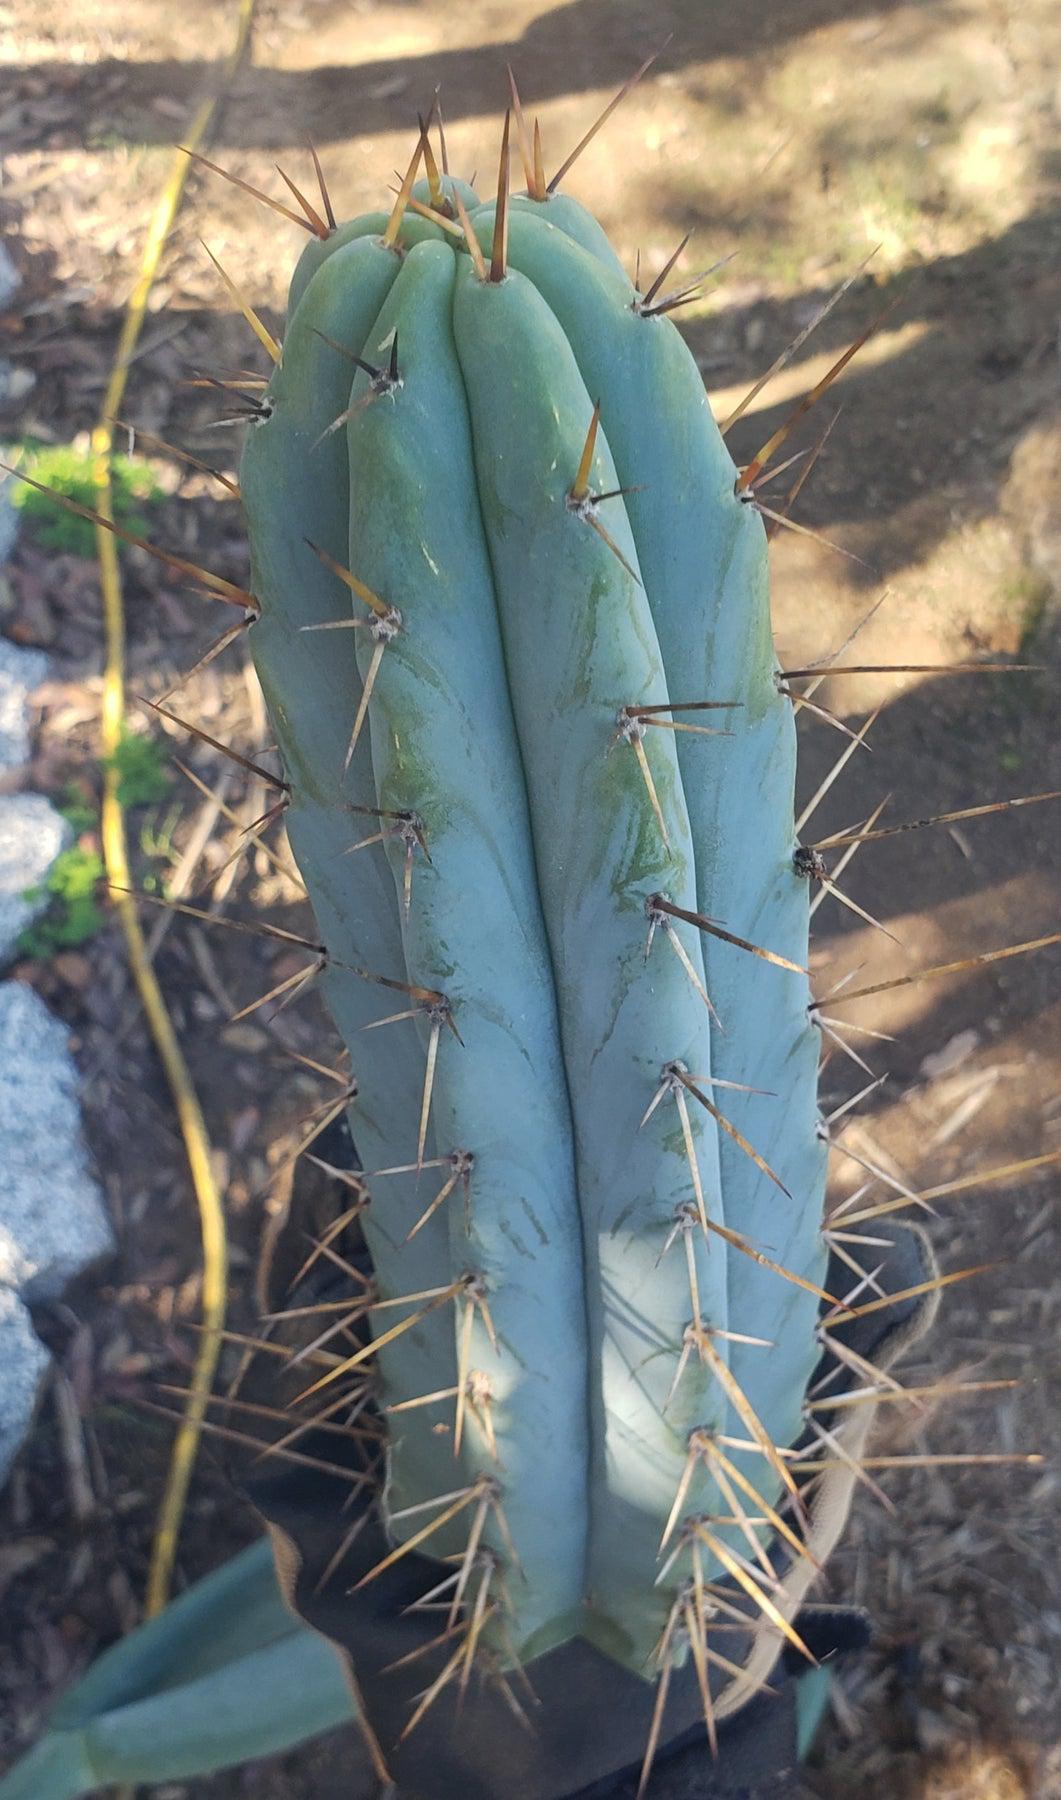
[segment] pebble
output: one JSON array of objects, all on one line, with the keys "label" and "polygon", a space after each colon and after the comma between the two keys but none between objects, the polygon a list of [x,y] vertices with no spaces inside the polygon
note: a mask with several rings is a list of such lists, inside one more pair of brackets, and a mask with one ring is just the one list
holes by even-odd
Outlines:
[{"label": "pebble", "polygon": [[48,658],[39,651],[21,648],[0,636],[0,772],[19,768],[29,760],[31,752],[27,718],[27,705],[30,694],[47,678]]},{"label": "pebble", "polygon": [[15,956],[20,935],[48,905],[48,896],[42,887],[57,855],[71,843],[71,828],[44,795],[24,793],[0,797],[0,968]]},{"label": "pebble", "polygon": [[0,1483],[32,1421],[49,1358],[34,1336],[25,1304],[57,1298],[72,1278],[113,1249],[113,1238],[101,1191],[90,1168],[81,1125],[77,1069],[68,1047],[68,1033],[31,988],[15,980],[0,984],[0,1362]]}]

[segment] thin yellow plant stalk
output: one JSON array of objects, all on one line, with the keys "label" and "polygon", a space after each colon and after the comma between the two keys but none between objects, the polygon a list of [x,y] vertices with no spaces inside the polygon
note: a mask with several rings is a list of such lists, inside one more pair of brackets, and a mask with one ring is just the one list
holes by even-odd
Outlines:
[{"label": "thin yellow plant stalk", "polygon": [[[125,667],[125,613],[116,538],[99,525],[96,532],[106,643],[101,729],[104,775],[100,830],[106,871],[125,940],[130,969],[170,1089],[184,1144],[199,1211],[203,1269],[203,1325],[183,1417],[175,1436],[165,1490],[159,1508],[145,1598],[145,1616],[156,1616],[167,1602],[183,1515],[221,1346],[228,1294],[228,1260],[225,1218],[211,1163],[211,1148],[198,1099],[146,947],[132,893],[124,813],[119,792],[120,775],[115,758],[120,745],[126,710]],[[185,154],[177,153],[152,215],[136,284],[129,298],[112,368],[92,441],[97,509],[105,519],[113,519],[111,464],[114,418],[121,414],[129,367],[143,327],[149,294],[181,202],[191,162]],[[235,41],[226,66],[226,80],[233,76],[248,46],[255,0],[239,0]],[[184,142],[194,149],[205,140],[219,100],[216,94],[199,105]]]}]

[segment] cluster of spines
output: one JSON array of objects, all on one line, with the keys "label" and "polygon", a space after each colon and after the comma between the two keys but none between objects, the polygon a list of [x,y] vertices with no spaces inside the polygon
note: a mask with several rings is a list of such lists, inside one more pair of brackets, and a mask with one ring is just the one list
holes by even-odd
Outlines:
[{"label": "cluster of spines", "polygon": [[[861,1205],[864,1189],[835,1209],[826,1223],[825,1240],[856,1277],[856,1287],[841,1300],[771,1259],[753,1243],[709,1217],[687,1103],[694,1099],[784,1193],[784,1183],[703,1090],[743,1085],[697,1074],[676,1060],[665,1065],[640,1125],[668,1098],[674,1102],[686,1151],[692,1198],[678,1207],[659,1258],[681,1245],[689,1270],[690,1319],[678,1351],[671,1398],[692,1355],[710,1368],[750,1435],[744,1440],[701,1426],[690,1432],[685,1467],[660,1544],[660,1583],[672,1579],[678,1556],[689,1556],[656,1651],[657,1701],[644,1764],[643,1786],[658,1745],[672,1670],[687,1654],[693,1661],[711,1743],[716,1733],[709,1669],[714,1666],[739,1682],[744,1670],[713,1644],[718,1629],[748,1633],[750,1612],[733,1602],[738,1589],[755,1614],[809,1656],[784,1608],[784,1583],[762,1539],[814,1563],[804,1535],[808,1495],[825,1467],[846,1457],[842,1442],[820,1419],[861,1404],[962,1394],[1007,1384],[943,1382],[910,1390],[851,1350],[834,1326],[981,1272],[964,1269],[888,1295],[849,1249],[881,1242],[849,1229],[946,1195],[1017,1175],[1057,1158],[1035,1157],[918,1193],[840,1145],[834,1146],[896,1192],[894,1199]],[[302,1403],[341,1382],[344,1388],[268,1448],[335,1473],[338,1468],[292,1447],[307,1430],[352,1435],[378,1451],[381,1433],[363,1418],[374,1392],[366,1367],[378,1350],[438,1308],[453,1304],[459,1316],[456,1385],[382,1406],[383,1414],[452,1400],[455,1454],[471,1411],[496,1462],[488,1378],[470,1366],[471,1326],[477,1317],[495,1342],[486,1281],[474,1269],[439,1287],[385,1298],[335,1249],[335,1240],[369,1203],[372,1181],[415,1171],[438,1169],[440,1185],[407,1235],[409,1240],[455,1195],[470,1209],[474,1150],[424,1157],[438,1044],[443,1029],[458,1033],[446,995],[378,972],[341,967],[401,994],[411,1003],[376,1025],[424,1015],[430,1027],[414,1162],[349,1177],[356,1198],[314,1248],[299,1278],[319,1256],[337,1264],[361,1290],[355,1300],[284,1310],[270,1324],[330,1309],[340,1315],[307,1345],[290,1353],[268,1339],[255,1346],[323,1370],[297,1398]],[[717,1233],[733,1248],[818,1296],[825,1308],[817,1335],[834,1364],[803,1407],[811,1451],[773,1445],[714,1343],[716,1336],[768,1348],[767,1340],[716,1328],[702,1316],[692,1237]],[[504,1631],[507,1577],[520,1572],[498,1476],[486,1475],[390,1517],[431,1512],[358,1583],[363,1586],[459,1517],[470,1521],[458,1567],[418,1603],[445,1612],[443,1633],[413,1656],[456,1643],[405,1728],[410,1732],[451,1681],[463,1697],[491,1619]],[[396,249],[406,208],[426,215],[463,241],[483,282],[506,276],[510,118],[514,116],[530,197],[544,201],[631,84],[623,89],[550,182],[545,180],[538,123],[529,134],[514,80],[512,114],[506,115],[490,259],[485,257],[457,189],[444,190],[425,122],[381,241]],[[797,847],[795,870],[827,892],[878,926],[836,886],[836,876],[861,845],[922,826],[956,822],[1057,797],[1051,792],[879,828],[880,806],[861,828]],[[854,733],[812,697],[825,676],[890,672],[959,673],[1023,667],[1012,663],[939,666],[840,664],[834,657],[814,666],[778,672],[778,690],[846,733],[850,741],[796,825],[799,833],[878,715]],[[738,474],[737,496],[758,508],[773,530],[794,523],[787,516],[832,426],[816,444],[779,509],[766,506],[759,490],[801,458],[770,466],[792,430],[868,337],[875,320]],[[733,700],[705,699],[619,709],[614,742],[632,747],[665,848],[668,833],[643,741],[649,727],[711,734],[716,728],[673,715],[733,708]],[[715,1007],[676,930],[676,920],[786,969],[807,972],[791,961],[658,893],[646,901],[647,956],[661,931],[712,1016]],[[185,681],[259,620],[262,610],[254,594],[70,502],[64,502],[188,577],[205,593],[244,614],[201,657]],[[356,749],[386,646],[403,627],[402,613],[317,546],[311,547],[369,611],[348,624],[368,629],[375,646],[352,725],[347,764]],[[810,1016],[834,1044],[869,1069],[824,1009],[920,980],[955,973],[1058,942],[1055,934],[863,987],[842,986],[810,1005]],[[243,926],[182,904],[177,909],[214,923],[260,932],[307,951],[308,965],[233,1015],[290,1004],[331,960],[326,946],[273,926]],[[404,847],[404,911],[409,911],[416,856],[431,859],[422,819],[412,809],[358,808],[375,827],[348,848],[395,840]],[[600,414],[595,407],[566,502],[638,579],[597,513],[600,505],[627,490],[591,491],[590,474]],[[318,158],[311,147],[324,212],[318,211],[281,170],[301,214],[232,176],[240,186],[325,242],[337,226]],[[271,786],[280,797],[248,835],[256,843],[288,804],[287,782],[193,727],[156,701],[156,710]],[[685,239],[642,295],[635,282],[634,310],[649,317],[693,299],[703,276],[667,295],[661,289],[685,245]],[[347,1073],[328,1070],[341,1092],[310,1121],[293,1154],[311,1154],[316,1140],[357,1094]],[[682,1512],[696,1468],[706,1467],[730,1512],[704,1516]],[[370,378],[363,405],[393,390],[402,380],[396,336],[385,368],[368,365],[337,344]],[[784,1492],[779,1511],[732,1458],[731,1450],[759,1455]],[[849,287],[850,277],[725,423],[727,430]],[[261,419],[268,403],[244,399],[261,381],[247,372],[230,381],[200,378],[236,394],[244,416]],[[222,270],[228,289],[274,363],[282,349]],[[854,1472],[873,1486],[870,1468],[914,1461],[988,1461],[994,1458],[862,1458]],[[391,1307],[411,1311],[367,1340],[364,1322]],[[878,1085],[876,1080],[822,1123],[822,1134]],[[729,1587],[704,1578],[705,1550],[730,1578]],[[225,1404],[290,1423],[291,1413],[228,1400]],[[431,188],[429,206],[411,192],[422,162]],[[861,1385],[837,1396],[827,1389],[844,1369]],[[333,1338],[362,1333],[349,1354],[326,1348]],[[484,1659],[519,1710],[493,1650]],[[348,1478],[359,1487],[376,1479],[371,1466]],[[326,1574],[334,1573],[351,1539],[347,1535]],[[825,853],[844,852],[831,876]],[[490,1524],[502,1551],[486,1541]],[[442,175],[449,171],[442,135]]]}]

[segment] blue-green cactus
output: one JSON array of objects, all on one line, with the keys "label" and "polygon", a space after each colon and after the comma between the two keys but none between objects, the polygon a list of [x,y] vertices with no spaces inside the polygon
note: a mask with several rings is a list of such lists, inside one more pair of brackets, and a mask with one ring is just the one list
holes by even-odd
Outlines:
[{"label": "blue-green cactus", "polygon": [[[745,1543],[714,1450],[717,1433],[750,1446],[725,1451],[769,1511],[791,1483],[780,1453],[798,1437],[825,1263],[821,1232],[825,1154],[816,1116],[817,1033],[807,1013],[808,886],[793,858],[793,708],[778,682],[769,623],[764,532],[711,415],[697,367],[663,307],[641,298],[588,214],[565,196],[520,197],[498,213],[457,183],[432,178],[398,226],[372,214],[309,246],[295,274],[283,350],[240,472],[260,617],[250,636],[289,783],[288,829],[328,953],[323,977],[358,1087],[349,1116],[372,1196],[364,1221],[381,1304],[370,1315],[378,1349],[328,1373],[321,1386],[375,1369],[390,1444],[381,1504],[393,1538],[497,1579],[485,1637],[505,1661],[584,1636],[635,1673],[651,1676],[694,1551],[711,1579]],[[661,1549],[679,1550],[661,1582]]]}]

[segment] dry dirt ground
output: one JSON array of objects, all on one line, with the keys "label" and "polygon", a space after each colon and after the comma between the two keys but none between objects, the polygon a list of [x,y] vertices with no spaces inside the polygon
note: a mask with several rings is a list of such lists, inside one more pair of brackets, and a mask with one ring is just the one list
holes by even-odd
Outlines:
[{"label": "dry dirt ground", "polygon": [[[237,174],[277,192],[274,159],[306,181],[305,131],[319,146],[340,211],[361,211],[408,156],[412,120],[440,82],[455,170],[492,170],[508,60],[556,162],[638,61],[673,32],[654,69],[576,166],[569,187],[596,207],[627,263],[657,268],[687,231],[690,271],[738,251],[681,324],[722,411],[806,324],[825,295],[879,246],[844,300],[732,433],[742,461],[882,307],[898,303],[824,405],[843,409],[795,517],[851,555],[785,530],[774,540],[776,638],[790,666],[833,649],[887,588],[888,596],[858,640],[858,662],[940,663],[1018,657],[1045,665],[1027,677],[836,676],[819,696],[853,724],[881,705],[880,720],[815,817],[821,832],[864,818],[886,794],[894,821],[1061,786],[1058,741],[1061,457],[1056,78],[1061,21],[1050,0],[807,0],[520,3],[376,4],[374,0],[297,0],[260,6],[253,55],[223,103],[213,153]],[[1020,1376],[1020,1388],[892,1419],[881,1452],[1043,1451],[1042,1466],[925,1468],[884,1477],[890,1509],[863,1492],[829,1587],[871,1609],[878,1642],[841,1690],[807,1791],[827,1799],[865,1789],[904,1800],[1061,1795],[1055,1665],[1061,1640],[1057,1470],[1061,1272],[1053,1166],[1037,1170],[940,1203],[930,1225],[945,1266],[993,1265],[946,1295],[935,1336],[908,1375]],[[194,1212],[171,1114],[111,927],[82,948],[18,968],[72,1024],[86,1073],[87,1120],[121,1239],[118,1260],[43,1320],[81,1409],[72,1442],[51,1395],[0,1508],[5,1754],[34,1733],[49,1697],[136,1617],[170,1427],[133,1404],[151,1381],[185,1379],[199,1297]],[[154,194],[194,101],[216,78],[230,9],[209,0],[8,0],[2,7],[4,211],[24,283],[10,354],[36,381],[0,419],[0,438],[68,442],[92,423]],[[859,1037],[859,1050],[887,1081],[853,1117],[834,1163],[837,1198],[865,1177],[849,1149],[916,1187],[1061,1149],[1056,952],[888,992],[844,1012],[896,1041]],[[816,917],[815,973],[822,986],[859,967],[863,982],[1040,936],[1057,926],[1058,814],[1044,807],[901,836],[860,852],[843,886],[900,944],[827,899]],[[177,921],[156,961],[204,1099],[236,1242],[233,1318],[248,1322],[268,1172],[324,1085],[287,1051],[329,1057],[329,1031],[312,1005],[226,1027],[228,1014],[288,972],[257,943]],[[126,412],[149,430],[233,468],[239,433],[212,429],[215,396],[186,384],[189,371],[263,364],[198,248],[202,234],[275,327],[298,234],[222,183],[195,177],[157,289]],[[31,784],[93,802],[98,789],[99,603],[92,563],[45,554],[23,535],[0,628],[53,654]],[[132,815],[139,869],[232,914],[301,922],[297,890],[256,850],[224,870],[238,830],[177,775],[168,801]],[[207,642],[206,609],[160,568],[126,555],[133,687],[157,693]],[[156,535],[238,580],[245,557],[235,505],[162,455]],[[253,753],[269,740],[239,646],[182,691],[184,714]],[[323,1796],[342,1791],[343,1745],[324,1744],[254,1770],[165,1790],[177,1796]],[[191,1498],[178,1576],[186,1583],[255,1529],[208,1450]],[[261,792],[202,748],[181,748],[239,823],[261,813]],[[820,720],[806,719],[801,787],[809,795],[844,743]],[[825,1101],[838,1104],[868,1079],[839,1053],[824,1072]]]}]

